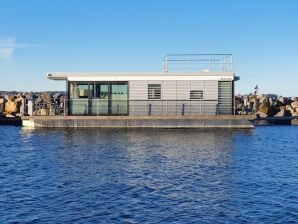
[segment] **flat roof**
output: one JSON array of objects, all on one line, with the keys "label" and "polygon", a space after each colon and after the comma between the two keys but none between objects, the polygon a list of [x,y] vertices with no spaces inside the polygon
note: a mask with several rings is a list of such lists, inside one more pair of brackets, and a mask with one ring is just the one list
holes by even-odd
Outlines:
[{"label": "flat roof", "polygon": [[84,81],[131,81],[136,80],[134,81],[141,80],[237,80],[240,78],[236,76],[234,72],[49,72],[46,77],[51,80]]}]

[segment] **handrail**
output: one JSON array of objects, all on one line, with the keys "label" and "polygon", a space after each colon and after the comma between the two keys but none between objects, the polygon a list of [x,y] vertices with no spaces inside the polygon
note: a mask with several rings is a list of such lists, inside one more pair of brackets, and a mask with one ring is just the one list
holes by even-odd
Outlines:
[{"label": "handrail", "polygon": [[164,116],[171,115],[209,115],[232,114],[233,108],[228,105],[222,104],[216,99],[205,100],[201,99],[183,100],[160,100],[156,99],[148,100],[118,100],[96,99],[67,99],[59,104],[51,103],[30,103],[34,107],[32,115],[53,115],[51,116],[60,115],[91,115],[95,116],[106,115],[143,115],[147,116],[154,115],[160,115]]},{"label": "handrail", "polygon": [[163,72],[169,72],[177,70],[183,70],[187,72],[191,71],[194,72],[200,71],[207,72],[233,72],[233,61],[232,54],[168,54],[163,57],[162,63],[163,62]]}]

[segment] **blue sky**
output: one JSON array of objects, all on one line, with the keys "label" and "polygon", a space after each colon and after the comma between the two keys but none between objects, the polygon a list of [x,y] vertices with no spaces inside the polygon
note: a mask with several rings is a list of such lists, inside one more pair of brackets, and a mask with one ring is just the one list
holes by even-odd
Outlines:
[{"label": "blue sky", "polygon": [[259,85],[261,93],[275,93],[287,96],[298,95],[298,0],[179,0],[56,0],[0,0],[0,90],[38,91],[43,90],[64,90],[66,85],[62,82],[56,82],[45,79],[45,74],[50,71],[162,71],[161,60],[166,53],[233,53],[235,71],[241,78],[236,85],[236,93],[251,93],[254,89],[255,85]]}]

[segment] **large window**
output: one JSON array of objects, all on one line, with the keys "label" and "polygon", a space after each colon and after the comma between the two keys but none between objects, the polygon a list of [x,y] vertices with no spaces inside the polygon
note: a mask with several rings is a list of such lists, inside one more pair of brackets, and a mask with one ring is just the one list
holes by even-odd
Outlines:
[{"label": "large window", "polygon": [[69,106],[70,114],[73,115],[124,115],[128,114],[128,82],[69,82],[69,99],[70,97]]},{"label": "large window", "polygon": [[202,100],[203,98],[203,90],[191,90],[190,93],[190,97],[191,101],[193,99],[198,99]]},{"label": "large window", "polygon": [[161,99],[161,84],[148,84],[148,99]]},{"label": "large window", "polygon": [[95,98],[106,99],[108,99],[109,91],[109,87],[108,83],[101,83],[103,84],[98,84],[94,85],[96,86],[95,90],[96,88],[95,94]]},{"label": "large window", "polygon": [[93,90],[93,86],[92,84],[84,83],[70,82],[69,89],[69,98],[71,99],[84,98],[89,99],[87,98],[92,98]]},{"label": "large window", "polygon": [[111,103],[110,107],[111,109],[110,113],[113,115],[117,115],[126,114],[128,113],[128,101],[127,103],[128,97],[128,87],[126,83],[112,83],[111,88]]},{"label": "large window", "polygon": [[76,88],[78,98],[88,98],[89,94],[89,85],[87,84],[78,84],[77,86],[77,90]]}]

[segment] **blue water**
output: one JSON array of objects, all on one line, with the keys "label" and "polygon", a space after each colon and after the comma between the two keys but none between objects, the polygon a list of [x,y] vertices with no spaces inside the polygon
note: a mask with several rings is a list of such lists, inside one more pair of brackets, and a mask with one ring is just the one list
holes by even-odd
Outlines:
[{"label": "blue water", "polygon": [[258,127],[252,130],[224,130],[212,131],[190,130],[113,130],[85,129],[25,130],[19,127],[0,126],[0,223],[298,223],[298,127],[288,126]]}]

